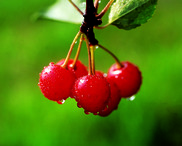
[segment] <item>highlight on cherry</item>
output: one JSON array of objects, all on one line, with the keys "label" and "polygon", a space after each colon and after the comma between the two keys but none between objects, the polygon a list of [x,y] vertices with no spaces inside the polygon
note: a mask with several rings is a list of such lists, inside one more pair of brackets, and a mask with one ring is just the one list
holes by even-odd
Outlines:
[{"label": "highlight on cherry", "polygon": [[[113,111],[117,109],[119,104],[121,100],[133,98],[140,88],[142,83],[142,76],[141,72],[137,66],[129,61],[122,61],[117,58],[111,51],[99,43],[99,41],[95,38],[94,29],[102,29],[106,27],[111,24],[116,26],[119,28],[129,30],[137,27],[143,23],[138,24],[134,23],[134,20],[138,20],[140,16],[131,17],[132,13],[137,13],[145,15],[143,9],[147,9],[151,5],[155,7],[157,0],[141,0],[137,1],[138,5],[134,8],[124,15],[118,15],[115,9],[118,4],[118,0],[114,4],[114,0],[110,0],[99,14],[98,10],[99,4],[99,0],[86,0],[86,7],[84,12],[71,0],[68,1],[73,5],[83,18],[82,23],[78,32],[73,40],[66,57],[61,59],[56,63],[51,62],[48,66],[44,67],[44,68],[40,74],[39,82],[38,84],[43,95],[48,99],[58,103],[59,104],[63,104],[68,97],[73,98],[77,103],[78,108],[83,108],[86,115],[91,113],[104,117],[110,115]],[[107,73],[103,73],[102,71],[95,70],[95,63],[94,54],[96,48],[101,49],[109,54],[116,62],[109,68]],[[83,43],[86,43],[88,55],[88,67],[82,63],[79,59],[80,52]],[[102,18],[106,13],[109,9],[111,7],[111,12],[114,17],[118,16],[117,19],[112,18],[110,13],[109,18],[110,22],[104,26],[100,26],[102,23]],[[77,41],[79,42],[76,53],[74,58],[70,58],[73,50]],[[129,22],[124,25],[123,19],[129,19],[133,19],[133,23]],[[133,4],[128,0],[125,0],[129,7]],[[153,12],[147,15],[153,14]]]}]

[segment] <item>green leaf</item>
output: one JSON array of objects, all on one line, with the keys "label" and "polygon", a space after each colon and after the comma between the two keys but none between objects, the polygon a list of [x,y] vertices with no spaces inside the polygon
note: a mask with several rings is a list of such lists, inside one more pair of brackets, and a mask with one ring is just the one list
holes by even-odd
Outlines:
[{"label": "green leaf", "polygon": [[[83,17],[74,7],[68,0],[58,0],[57,2],[48,8],[44,11],[43,12],[39,12],[33,16],[37,18],[33,18],[35,19],[47,19],[55,21],[63,21],[72,23],[81,24],[83,20]],[[73,0],[73,1],[84,13],[86,5],[85,0]]]},{"label": "green leaf", "polygon": [[111,10],[109,16],[109,24],[114,25],[121,29],[129,30],[137,27],[144,23],[146,23],[152,16],[155,10],[157,2],[157,0],[116,0],[116,2],[111,6]]}]

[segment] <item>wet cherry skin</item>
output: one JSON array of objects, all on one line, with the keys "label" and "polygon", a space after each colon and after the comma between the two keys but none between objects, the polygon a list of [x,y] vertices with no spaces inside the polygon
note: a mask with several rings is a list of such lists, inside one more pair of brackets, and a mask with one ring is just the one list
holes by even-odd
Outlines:
[{"label": "wet cherry skin", "polygon": [[113,111],[117,109],[121,99],[119,90],[115,83],[111,80],[109,79],[107,79],[108,82],[110,86],[110,99],[109,97],[107,108],[103,110],[100,112],[99,113],[100,116],[104,117],[110,115]]},{"label": "wet cherry skin", "polygon": [[108,100],[110,96],[110,90],[109,85],[107,81],[103,76],[93,75],[87,75],[82,77],[81,77],[76,81],[72,91],[72,95],[75,99],[80,107],[81,107],[87,112],[96,113],[101,111],[106,107]]},{"label": "wet cherry skin", "polygon": [[64,100],[68,98],[70,96],[72,87],[74,85],[75,79],[75,75],[70,71],[61,67],[60,65],[57,65],[51,62],[48,67],[44,67],[43,71],[40,73],[39,84],[40,89],[44,96],[50,100],[57,101]]},{"label": "wet cherry skin", "polygon": [[[68,62],[68,68],[67,66],[68,70],[69,70],[73,72],[75,74],[76,78],[77,78],[87,75],[88,73],[87,69],[85,65],[80,62],[82,61],[77,60],[75,65],[74,68],[72,67],[73,59],[70,59]],[[65,59],[60,60],[57,64],[58,65],[62,65],[64,63]]]},{"label": "wet cherry skin", "polygon": [[117,64],[113,64],[110,68],[108,72],[108,73],[107,77],[113,81],[118,87],[120,91],[120,96],[125,98],[130,97],[137,93],[140,88],[142,82],[142,78],[141,73],[137,66],[127,61],[126,62],[122,62],[120,63],[124,66],[120,67],[119,68]]}]

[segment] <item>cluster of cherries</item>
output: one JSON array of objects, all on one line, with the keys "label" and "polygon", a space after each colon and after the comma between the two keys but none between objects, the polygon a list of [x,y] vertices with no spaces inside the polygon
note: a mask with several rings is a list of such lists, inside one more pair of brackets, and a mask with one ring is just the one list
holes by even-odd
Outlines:
[{"label": "cluster of cherries", "polygon": [[55,64],[50,62],[49,66],[45,67],[40,75],[39,86],[41,90],[45,97],[51,100],[61,103],[69,97],[74,98],[77,102],[78,107],[84,109],[86,114],[91,113],[95,115],[106,116],[110,114],[113,110],[117,109],[117,108],[122,96],[122,98],[127,98],[132,96],[137,93],[140,87],[142,79],[141,74],[137,66],[129,62],[122,62],[122,67],[120,67],[116,64],[113,64],[110,68],[107,75],[97,70],[94,75],[89,75],[86,66],[82,64],[78,59],[73,69],[72,64],[74,60],[70,59],[67,64],[67,68],[63,68],[62,66],[65,60],[62,60]]},{"label": "cluster of cherries", "polygon": [[[137,66],[129,62],[120,62],[116,56],[106,48],[99,44],[94,35],[93,28],[99,28],[99,26],[102,22],[101,18],[106,12],[114,0],[110,0],[104,9],[99,14],[97,13],[99,2],[99,0],[95,0],[94,4],[92,0],[86,0],[86,9],[84,14],[71,0],[69,0],[78,11],[83,15],[84,19],[79,31],[72,43],[67,55],[65,59],[62,60],[55,64],[51,62],[48,67],[44,67],[43,71],[40,73],[39,86],[44,96],[50,100],[55,101],[61,104],[69,97],[73,98],[76,100],[78,108],[83,108],[86,114],[93,113],[94,115],[107,116],[113,111],[117,108],[121,98],[128,98],[136,94],[141,86],[142,78],[141,73]],[[95,47],[99,47],[107,52],[115,59],[116,63],[112,65],[109,69],[107,75],[99,71],[95,71],[94,53]],[[88,54],[88,60],[89,64],[88,68],[82,63],[78,59],[83,40],[85,41],[87,46]],[[80,41],[78,47],[77,52],[74,59],[70,59],[71,53],[75,44],[80,36]]]}]

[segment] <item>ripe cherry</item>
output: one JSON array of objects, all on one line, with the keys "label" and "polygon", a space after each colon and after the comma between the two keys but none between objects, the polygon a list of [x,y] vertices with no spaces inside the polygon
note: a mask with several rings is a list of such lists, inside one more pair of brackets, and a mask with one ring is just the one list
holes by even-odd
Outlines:
[{"label": "ripe cherry", "polygon": [[80,78],[75,82],[75,85],[74,85],[72,94],[75,99],[78,103],[79,106],[83,108],[86,112],[96,113],[99,112],[105,108],[107,104],[110,94],[110,90],[109,85],[107,81],[103,76],[92,75],[88,75]]},{"label": "ripe cherry", "polygon": [[[106,108],[100,112],[99,112],[98,116],[99,115],[104,117],[110,115],[113,111],[117,109],[118,105],[119,104],[121,99],[120,94],[120,92],[117,86],[113,81],[108,78],[106,78],[109,84],[110,88],[110,98],[108,100],[108,104]],[[99,76],[103,76],[104,78],[105,74],[104,73],[100,71],[96,71],[95,74]]]},{"label": "ripe cherry", "polygon": [[95,71],[95,75],[101,76],[105,77],[105,74],[103,72],[99,71]]},{"label": "ripe cherry", "polygon": [[[72,67],[73,59],[70,59],[68,62],[68,70],[72,71],[75,75],[76,77],[77,78],[87,75],[88,73],[86,66],[83,66],[85,65],[80,62],[82,61],[77,60],[75,65],[74,68]],[[62,65],[64,63],[65,59],[60,60],[57,64],[58,65]]]},{"label": "ripe cherry", "polygon": [[110,86],[110,97],[108,101],[108,105],[106,109],[105,109],[100,112],[99,111],[99,115],[104,117],[109,115],[110,114],[116,109],[117,109],[118,105],[119,104],[121,99],[119,90],[117,86],[112,80],[108,79],[107,80]]},{"label": "ripe cherry", "polygon": [[120,96],[123,97],[129,97],[137,93],[140,88],[142,82],[142,78],[141,73],[137,66],[129,62],[122,62],[120,63],[124,66],[120,67],[118,67],[117,64],[113,64],[110,68],[108,72],[108,78],[112,80],[118,87],[120,91]]},{"label": "ripe cherry", "polygon": [[67,99],[70,96],[72,87],[75,81],[75,75],[70,71],[63,68],[59,65],[55,65],[55,64],[51,62],[49,65],[50,66],[45,67],[40,75],[39,84],[38,84],[41,90],[41,91],[44,95],[47,98],[54,101],[59,101]]}]

